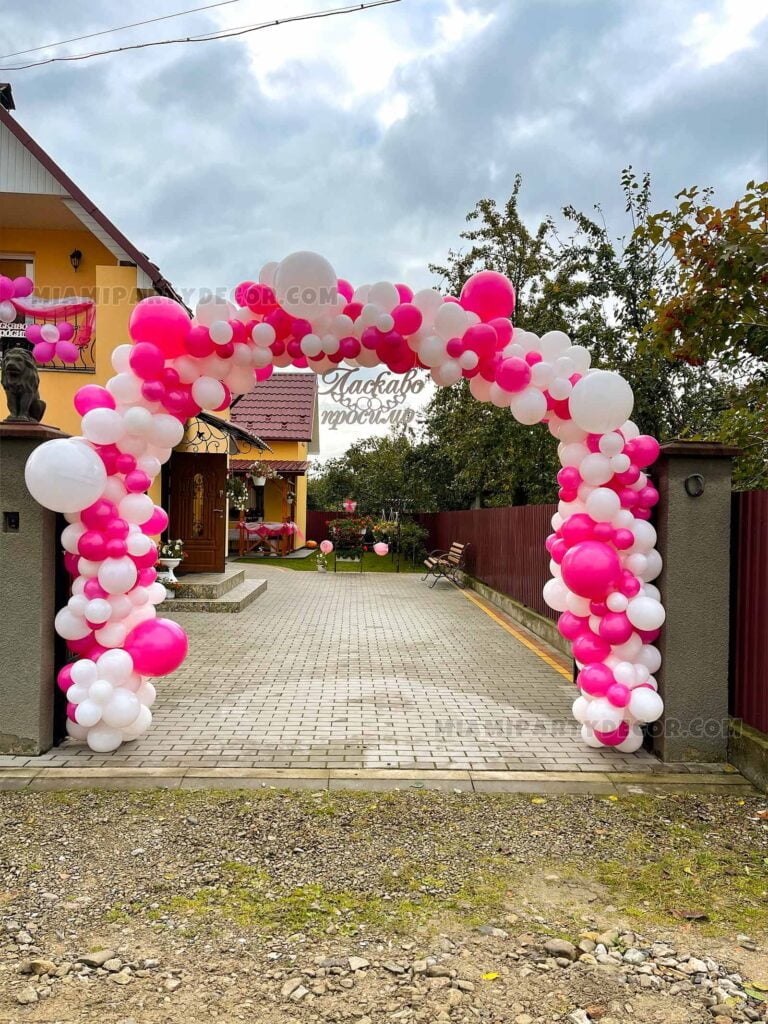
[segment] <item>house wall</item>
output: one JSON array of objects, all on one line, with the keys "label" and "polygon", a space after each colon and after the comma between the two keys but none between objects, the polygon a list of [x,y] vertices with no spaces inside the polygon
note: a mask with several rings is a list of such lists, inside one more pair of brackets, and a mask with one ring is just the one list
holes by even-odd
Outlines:
[{"label": "house wall", "polygon": [[[308,456],[308,441],[278,441],[265,437],[265,441],[272,450],[260,456],[253,455],[251,451],[243,451],[247,447],[239,442],[238,447],[243,454],[266,462],[280,460],[305,461]],[[283,517],[283,496],[285,485],[278,482],[268,480],[265,485],[264,504],[264,519],[268,521],[281,521]],[[307,507],[307,476],[298,476],[296,480],[296,522],[301,531],[301,536],[294,538],[294,547],[302,546],[306,533]]]}]

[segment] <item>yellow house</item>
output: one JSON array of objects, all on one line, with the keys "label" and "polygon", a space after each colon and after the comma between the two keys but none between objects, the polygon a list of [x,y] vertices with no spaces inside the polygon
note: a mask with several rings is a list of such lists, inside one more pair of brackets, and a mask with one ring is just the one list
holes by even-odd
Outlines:
[{"label": "yellow house", "polygon": [[[246,480],[248,505],[243,518],[256,527],[246,538],[252,546],[263,540],[264,550],[293,550],[303,545],[306,533],[308,456],[319,451],[318,377],[313,372],[283,372],[257,384],[252,392],[233,401],[230,411],[231,424],[249,434],[263,439],[266,450],[262,453],[255,452],[252,444],[244,440],[237,441],[237,452],[230,456],[230,471]],[[259,474],[258,464],[263,464],[268,472]],[[230,528],[231,545],[238,532]],[[230,510],[231,520],[238,518],[235,510]],[[277,535],[283,526],[282,541]],[[285,525],[292,527],[292,532],[286,532]]]},{"label": "yellow house", "polygon": [[[128,340],[127,324],[132,308],[140,298],[156,294],[179,298],[156,266],[127,239],[33,139],[13,117],[14,102],[9,85],[0,85],[0,274],[10,277],[28,276],[35,282],[35,295],[52,305],[81,297],[95,304],[94,335],[82,349],[76,365],[67,365],[56,359],[39,368],[41,397],[47,405],[44,422],[73,435],[80,432],[80,418],[72,402],[77,389],[90,382],[104,385],[115,372],[110,361],[113,349]],[[33,318],[20,316],[15,324],[0,323],[0,353],[20,344],[30,347],[24,338],[24,328]],[[0,391],[0,419],[7,415],[4,392]],[[153,500],[160,502],[160,478],[153,487]]]}]

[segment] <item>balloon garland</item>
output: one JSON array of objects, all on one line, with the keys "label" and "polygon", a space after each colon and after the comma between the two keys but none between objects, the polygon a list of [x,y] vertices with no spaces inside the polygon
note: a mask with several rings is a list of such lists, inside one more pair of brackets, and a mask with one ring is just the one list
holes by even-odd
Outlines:
[{"label": "balloon garland", "polygon": [[516,295],[502,274],[485,270],[468,279],[458,298],[383,281],[353,289],[321,255],[300,251],[263,267],[257,282],[242,282],[235,291],[235,305],[214,296],[199,304],[193,320],[179,303],[164,297],[144,299],[133,310],[129,325],[130,341],[111,354],[115,373],[104,387],[89,384],[76,392],[75,405],[82,418],[82,437],[48,441],[33,452],[25,468],[28,489],[42,505],[65,514],[69,524],[61,536],[72,581],[72,598],[56,615],[55,628],[79,659],[61,670],[57,681],[68,697],[68,733],[98,751],[111,751],[148,730],[156,691],[149,679],[175,671],[187,655],[187,637],[179,626],[155,613],[165,591],[156,578],[157,536],[167,527],[167,516],[145,493],[184,435],[184,423],[203,409],[218,411],[271,375],[274,367],[308,367],[319,375],[340,363],[368,368],[382,363],[397,374],[421,366],[441,388],[467,377],[473,397],[507,409],[523,425],[545,422],[558,443],[560,499],[547,542],[552,577],[544,588],[545,601],[560,614],[557,629],[571,642],[579,671],[573,712],[587,745],[632,752],[642,744],[642,724],[658,720],[663,708],[654,676],[662,661],[655,642],[665,616],[654,581],[662,569],[654,529],[648,520],[659,495],[646,473],[660,447],[630,420],[634,398],[629,384],[617,373],[591,368],[590,353],[557,330],[541,336],[511,325]]}]

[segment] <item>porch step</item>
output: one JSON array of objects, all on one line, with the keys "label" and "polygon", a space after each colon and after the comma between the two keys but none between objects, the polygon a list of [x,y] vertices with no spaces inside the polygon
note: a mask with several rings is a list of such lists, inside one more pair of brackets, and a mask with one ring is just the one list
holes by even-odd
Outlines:
[{"label": "porch step", "polygon": [[267,580],[250,579],[241,582],[220,596],[214,597],[182,598],[177,597],[171,601],[164,601],[160,606],[164,613],[172,614],[183,612],[196,612],[237,613],[243,610],[267,589]]},{"label": "porch step", "polygon": [[233,565],[227,565],[223,573],[197,573],[178,576],[180,587],[177,593],[177,599],[214,600],[230,592],[242,584],[245,580],[245,570]]}]

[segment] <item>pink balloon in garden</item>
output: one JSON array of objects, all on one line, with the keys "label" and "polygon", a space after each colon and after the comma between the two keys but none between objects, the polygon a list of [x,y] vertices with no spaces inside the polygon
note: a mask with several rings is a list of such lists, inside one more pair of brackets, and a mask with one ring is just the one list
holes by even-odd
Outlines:
[{"label": "pink balloon in garden", "polygon": [[78,544],[78,551],[81,556],[92,561],[100,561],[107,557],[107,543],[102,533],[96,530],[88,530],[79,537]]},{"label": "pink balloon in garden", "polygon": [[157,345],[167,359],[183,354],[186,350],[185,344],[191,330],[191,321],[185,309],[173,299],[162,296],[154,296],[142,300],[133,309],[129,322],[129,334],[135,342],[145,342]]},{"label": "pink balloon in garden", "polygon": [[564,522],[561,528],[562,536],[569,548],[575,545],[592,539],[595,525],[595,521],[590,516],[585,513],[577,513],[568,517]]},{"label": "pink balloon in garden", "polygon": [[114,503],[106,499],[100,498],[95,502],[80,513],[81,519],[83,523],[88,529],[97,530],[103,530],[108,524],[112,520],[117,517],[117,508]]},{"label": "pink balloon in garden", "polygon": [[319,546],[322,553],[327,555],[332,552],[334,547],[332,542],[328,539],[321,541]]},{"label": "pink balloon in garden", "polygon": [[151,479],[144,471],[138,470],[134,470],[126,474],[125,479],[125,486],[128,491],[132,493],[139,493],[147,491],[151,484]]},{"label": "pink balloon in garden", "polygon": [[165,357],[163,352],[157,345],[147,342],[140,342],[132,347],[129,357],[129,364],[135,375],[143,380],[157,380],[162,376],[165,365]]},{"label": "pink balloon in garden", "polygon": [[395,289],[397,290],[401,303],[410,303],[414,296],[413,290],[408,285],[401,283],[395,283]]},{"label": "pink balloon in garden", "polygon": [[59,333],[59,339],[62,341],[71,341],[75,334],[75,328],[72,323],[64,321],[65,322],[60,322],[56,325]]},{"label": "pink balloon in garden", "polygon": [[414,305],[410,301],[399,304],[392,312],[392,316],[394,320],[394,329],[403,335],[413,334],[421,327],[423,320],[422,312]]},{"label": "pink balloon in garden", "polygon": [[162,676],[174,671],[183,661],[187,653],[188,643],[186,632],[176,623],[166,618],[147,619],[131,630],[126,637],[124,648],[132,657],[135,671],[142,675],[153,676]]},{"label": "pink balloon in garden", "polygon": [[588,622],[586,618],[579,617],[568,611],[564,611],[560,616],[557,625],[559,633],[566,639],[573,641],[583,633],[589,631]]},{"label": "pink balloon in garden", "polygon": [[105,388],[99,385],[91,384],[79,388],[74,397],[74,404],[78,413],[82,416],[97,408],[104,408],[115,409],[115,400],[111,393]]},{"label": "pink balloon in garden", "polygon": [[615,683],[608,688],[605,694],[610,703],[617,707],[626,707],[629,703],[631,698],[632,690],[624,684],[619,683]]},{"label": "pink balloon in garden", "polygon": [[389,551],[389,545],[383,542],[378,542],[373,545],[373,550],[375,554],[379,556],[383,556],[387,555]]},{"label": "pink balloon in garden", "polygon": [[54,359],[56,352],[56,344],[44,341],[41,341],[33,346],[32,354],[35,360],[39,363],[47,363]]},{"label": "pink balloon in garden", "polygon": [[568,549],[562,563],[562,578],[568,588],[577,595],[595,600],[603,600],[611,590],[615,588],[621,578],[621,564],[615,551],[606,544],[595,541],[584,541]]},{"label": "pink balloon in garden", "polygon": [[511,282],[503,275],[497,272],[488,270],[477,273],[468,279],[461,291],[460,302],[464,309],[476,313],[482,321],[486,322],[498,317],[507,318],[513,313],[515,305],[515,293]]},{"label": "pink balloon in garden", "polygon": [[629,441],[625,447],[625,451],[636,465],[643,468],[648,466],[657,460],[660,453],[660,446],[658,441],[653,437],[649,435],[640,435]]},{"label": "pink balloon in garden", "polygon": [[603,617],[600,623],[599,629],[599,633],[601,637],[609,642],[612,646],[625,643],[631,637],[633,630],[632,625],[624,612],[607,612]]},{"label": "pink balloon in garden", "polygon": [[498,337],[493,327],[488,324],[477,324],[468,328],[463,335],[464,347],[477,353],[480,359],[491,359],[496,353]]},{"label": "pink balloon in garden", "polygon": [[489,321],[489,325],[495,329],[498,340],[498,345],[503,348],[513,340],[513,325],[509,319],[502,317],[496,317]]},{"label": "pink balloon in garden", "polygon": [[56,357],[66,364],[75,364],[79,355],[79,349],[70,341],[60,339],[55,346]]}]

